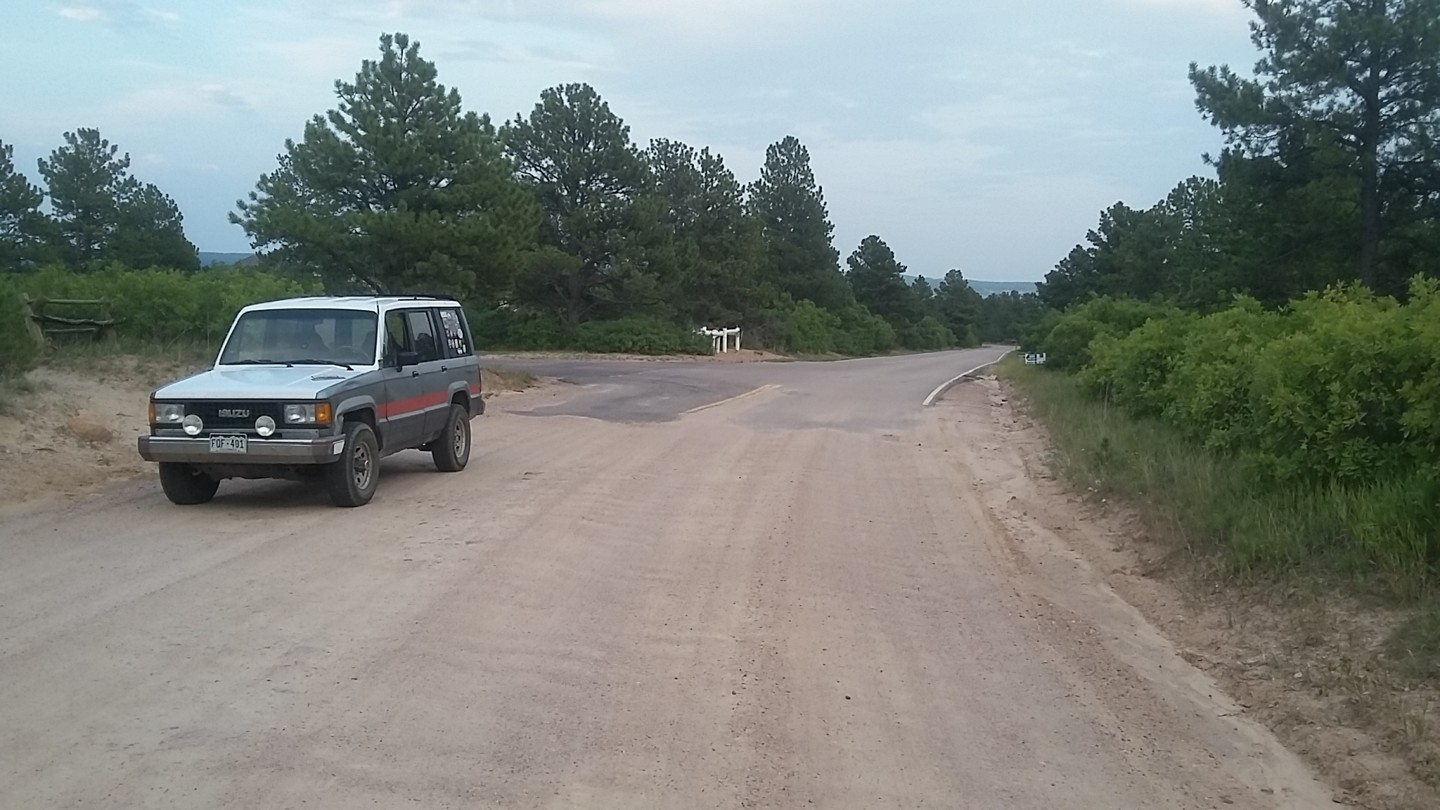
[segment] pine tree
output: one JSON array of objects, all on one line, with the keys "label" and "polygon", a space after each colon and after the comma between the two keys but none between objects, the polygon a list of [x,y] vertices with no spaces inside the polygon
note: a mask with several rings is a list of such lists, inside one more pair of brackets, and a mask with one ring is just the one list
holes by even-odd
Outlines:
[{"label": "pine tree", "polygon": [[276,171],[263,175],[247,201],[240,201],[230,219],[244,228],[256,249],[271,258],[319,271],[336,287],[358,286],[377,292],[431,291],[463,296],[503,296],[535,241],[540,216],[532,197],[515,182],[488,117],[463,110],[459,93],[439,83],[436,66],[419,55],[420,44],[399,33],[381,36],[379,60],[364,60],[353,82],[335,82],[339,106],[308,122],[301,142],[287,140]]}]

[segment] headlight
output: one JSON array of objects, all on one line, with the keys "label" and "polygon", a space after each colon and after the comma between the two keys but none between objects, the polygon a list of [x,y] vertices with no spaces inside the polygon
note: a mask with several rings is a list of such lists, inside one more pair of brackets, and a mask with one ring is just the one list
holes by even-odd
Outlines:
[{"label": "headlight", "polygon": [[255,425],[257,433],[263,437],[268,437],[274,434],[276,430],[276,422],[270,415],[262,415],[256,421]]},{"label": "headlight", "polygon": [[177,403],[152,403],[151,423],[156,425],[171,424],[178,424],[184,419],[184,405]]},{"label": "headlight", "polygon": [[191,414],[184,417],[182,421],[182,426],[185,433],[191,436],[197,436],[203,429],[203,420],[197,415]]},{"label": "headlight", "polygon": [[289,404],[284,407],[283,416],[284,422],[291,425],[310,424],[328,425],[331,421],[331,408],[329,403],[321,402],[322,403]]}]

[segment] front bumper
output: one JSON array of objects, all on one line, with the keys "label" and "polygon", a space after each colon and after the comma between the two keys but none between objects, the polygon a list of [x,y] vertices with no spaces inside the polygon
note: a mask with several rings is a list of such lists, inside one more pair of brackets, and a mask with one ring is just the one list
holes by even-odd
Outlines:
[{"label": "front bumper", "polygon": [[330,463],[338,459],[344,444],[344,437],[332,437],[317,439],[258,439],[251,437],[246,453],[211,453],[209,438],[142,436],[138,438],[138,451],[145,461],[198,464],[249,465],[313,465]]}]

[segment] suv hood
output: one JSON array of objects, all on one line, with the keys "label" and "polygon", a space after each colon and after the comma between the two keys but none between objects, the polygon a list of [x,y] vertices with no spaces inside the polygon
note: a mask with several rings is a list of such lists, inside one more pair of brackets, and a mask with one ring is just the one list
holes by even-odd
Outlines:
[{"label": "suv hood", "polygon": [[338,366],[316,365],[298,365],[291,367],[280,365],[259,366],[220,366],[164,386],[155,391],[154,398],[162,400],[316,400],[322,392],[364,373],[367,369],[363,367],[351,370]]}]

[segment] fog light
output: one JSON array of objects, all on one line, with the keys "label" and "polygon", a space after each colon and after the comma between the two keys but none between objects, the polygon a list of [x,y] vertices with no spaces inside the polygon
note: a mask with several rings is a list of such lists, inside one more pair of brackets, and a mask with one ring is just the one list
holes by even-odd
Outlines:
[{"label": "fog light", "polygon": [[256,420],[255,425],[256,430],[261,437],[268,437],[274,434],[276,429],[276,422],[270,415],[263,415]]},{"label": "fog light", "polygon": [[203,421],[198,415],[190,414],[185,416],[182,422],[183,429],[186,434],[192,436],[197,436],[203,429]]}]

